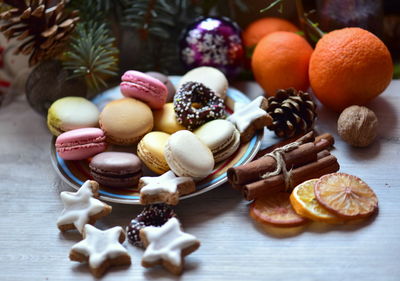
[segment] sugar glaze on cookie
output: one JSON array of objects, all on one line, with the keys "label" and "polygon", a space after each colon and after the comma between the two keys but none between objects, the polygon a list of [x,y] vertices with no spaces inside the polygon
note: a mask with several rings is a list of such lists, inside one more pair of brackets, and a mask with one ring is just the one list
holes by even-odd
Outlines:
[{"label": "sugar glaze on cookie", "polygon": [[140,191],[147,194],[155,194],[161,192],[165,192],[174,193],[178,191],[178,186],[183,183],[188,181],[192,181],[192,178],[188,177],[178,177],[171,171],[169,171],[158,177],[144,177],[140,178],[141,183],[142,181],[143,186]]},{"label": "sugar glaze on cookie", "polygon": [[161,264],[172,273],[179,274],[183,271],[183,257],[198,249],[200,245],[199,240],[194,236],[182,231],[178,219],[172,218],[161,227],[146,227],[140,230],[140,236],[145,246],[147,247],[143,255],[142,264],[145,267],[150,267],[157,264]]},{"label": "sugar glaze on cookie", "polygon": [[94,223],[96,219],[109,214],[111,211],[111,207],[97,199],[98,195],[98,184],[94,181],[87,180],[80,188],[77,192],[69,192],[65,191],[60,194],[61,199],[64,205],[64,208],[60,216],[57,221],[57,225],[61,231],[63,231],[76,228],[81,234],[86,223]]},{"label": "sugar glaze on cookie", "polygon": [[70,253],[70,259],[74,261],[83,262],[87,261],[92,272],[97,277],[101,276],[110,265],[127,265],[131,263],[130,257],[127,251],[121,243],[125,241],[125,235],[122,227],[118,226],[102,231],[91,225],[86,224],[83,233],[84,239],[73,246]]},{"label": "sugar glaze on cookie", "polygon": [[235,124],[237,128],[241,133],[245,131],[251,124],[255,120],[265,115],[267,115],[266,111],[261,108],[260,107],[264,97],[258,97],[248,104],[244,105],[239,105],[238,107],[235,103],[235,112],[226,119],[234,124]]},{"label": "sugar glaze on cookie", "polygon": [[140,178],[139,184],[140,192],[140,201],[142,204],[165,203],[172,205],[176,205],[179,200],[179,196],[190,193],[195,191],[195,184],[192,178],[188,177],[178,177],[171,171],[169,171],[157,177],[144,177]]}]

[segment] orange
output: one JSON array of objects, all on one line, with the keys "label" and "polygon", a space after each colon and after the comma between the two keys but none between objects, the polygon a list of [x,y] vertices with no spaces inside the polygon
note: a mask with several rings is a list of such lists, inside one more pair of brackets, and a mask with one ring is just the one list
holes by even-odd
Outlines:
[{"label": "orange", "polygon": [[250,209],[250,214],[253,219],[261,223],[267,224],[271,224],[276,226],[289,227],[301,225],[307,222],[308,220],[300,216],[295,212],[290,203],[289,198],[289,193],[284,192],[280,192],[275,194],[264,197],[258,198],[251,204]]},{"label": "orange", "polygon": [[296,26],[288,21],[284,19],[272,17],[266,17],[257,20],[248,25],[243,32],[243,39],[245,47],[252,47],[256,45],[263,37],[273,32],[280,31],[296,32],[300,30]]},{"label": "orange", "polygon": [[393,66],[390,54],[387,48],[381,40],[370,32],[360,28],[346,28],[333,31],[325,35],[319,40],[311,57],[309,70],[310,84],[316,96],[325,106],[336,111],[341,111],[351,105],[364,105],[384,91],[390,82],[393,74]]},{"label": "orange", "polygon": [[261,40],[256,46],[251,61],[252,69],[256,80],[264,90],[267,95],[271,96],[275,94],[277,90],[292,87],[304,91],[308,89],[309,85],[308,70],[309,62],[313,49],[305,39],[296,33],[282,31],[278,31],[264,37]]},{"label": "orange", "polygon": [[317,201],[330,211],[338,216],[350,219],[353,218],[359,218],[366,217],[374,213],[378,207],[378,201],[377,197],[371,188],[359,178],[355,176],[343,173],[333,173],[321,177],[316,183],[314,187],[314,191]]},{"label": "orange", "polygon": [[326,209],[316,200],[314,192],[314,186],[318,179],[312,179],[302,183],[295,187],[290,196],[290,201],[293,207],[297,214],[315,221],[323,222],[328,223],[342,223],[344,220],[331,213]]}]

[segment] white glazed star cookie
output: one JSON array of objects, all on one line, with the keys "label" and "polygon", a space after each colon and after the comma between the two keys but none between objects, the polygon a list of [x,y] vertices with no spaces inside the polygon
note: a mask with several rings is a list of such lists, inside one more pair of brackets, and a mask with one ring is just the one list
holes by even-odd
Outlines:
[{"label": "white glazed star cookie", "polygon": [[60,196],[65,208],[58,219],[57,224],[58,228],[62,231],[66,231],[72,229],[77,229],[81,234],[85,224],[93,224],[98,219],[109,214],[113,208],[97,199],[99,197],[98,190],[99,186],[97,182],[88,180],[80,188],[77,192],[61,192]]},{"label": "white glazed star cookie", "polygon": [[246,143],[253,137],[256,131],[262,129],[266,126],[272,124],[272,119],[270,115],[265,111],[268,105],[267,99],[262,96],[258,97],[248,104],[239,106],[235,105],[235,112],[226,119],[233,123],[239,131],[241,135],[241,142]]},{"label": "white glazed star cookie", "polygon": [[125,233],[121,227],[117,226],[104,231],[98,229],[91,225],[86,224],[83,233],[83,240],[74,245],[71,249],[70,254],[70,260],[81,262],[88,262],[92,274],[96,277],[101,277],[110,266],[125,265],[131,265],[131,260],[129,254],[122,244],[125,240]]},{"label": "white glazed star cookie", "polygon": [[192,178],[188,177],[178,177],[171,171],[169,171],[157,177],[144,177],[140,178],[139,184],[140,194],[140,203],[145,205],[149,204],[160,203],[165,203],[171,205],[176,205],[179,201],[179,196],[191,193],[195,191],[195,184]]},{"label": "white glazed star cookie", "polygon": [[168,271],[174,274],[181,274],[183,267],[183,257],[191,253],[199,248],[200,242],[197,238],[190,234],[186,233],[181,230],[179,221],[175,218],[170,218],[165,224],[160,227],[149,226],[140,230],[140,238],[146,248],[142,258],[142,266],[147,267],[151,267],[161,263]]}]

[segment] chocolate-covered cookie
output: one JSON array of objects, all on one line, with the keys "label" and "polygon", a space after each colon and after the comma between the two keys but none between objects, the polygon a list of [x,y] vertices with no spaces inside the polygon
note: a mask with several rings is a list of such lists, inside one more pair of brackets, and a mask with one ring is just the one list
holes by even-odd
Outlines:
[{"label": "chocolate-covered cookie", "polygon": [[174,97],[174,108],[178,122],[190,130],[193,130],[207,122],[216,119],[223,119],[225,116],[225,109],[224,100],[219,97],[210,89],[201,83],[195,82],[187,82],[180,87]]},{"label": "chocolate-covered cookie", "polygon": [[153,204],[151,205],[147,205],[139,215],[135,219],[134,218],[126,229],[129,242],[138,247],[144,247],[140,239],[139,233],[141,229],[147,226],[161,226],[167,222],[171,218],[176,216],[175,212],[169,205],[163,204]]}]

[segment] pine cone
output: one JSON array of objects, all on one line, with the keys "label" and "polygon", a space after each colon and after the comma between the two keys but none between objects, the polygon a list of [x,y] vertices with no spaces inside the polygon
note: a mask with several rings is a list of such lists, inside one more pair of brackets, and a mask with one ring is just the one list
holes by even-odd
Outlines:
[{"label": "pine cone", "polygon": [[289,138],[295,135],[304,133],[312,129],[316,115],[316,105],[313,101],[309,93],[300,91],[293,88],[291,88],[284,90],[278,90],[275,96],[268,97],[268,101],[269,105],[266,111],[270,114],[273,119],[272,125],[268,126],[268,129],[273,130],[277,136]]},{"label": "pine cone", "polygon": [[65,0],[58,1],[53,6],[54,0],[4,0],[5,3],[14,7],[0,14],[0,19],[3,20],[0,30],[4,34],[7,39],[14,38],[18,40],[23,40],[22,44],[16,49],[15,54],[23,54],[27,55],[31,54],[29,61],[31,67],[39,62],[58,55],[63,51],[66,42],[70,35],[73,31],[79,18],[78,11],[67,12],[64,10]]}]

